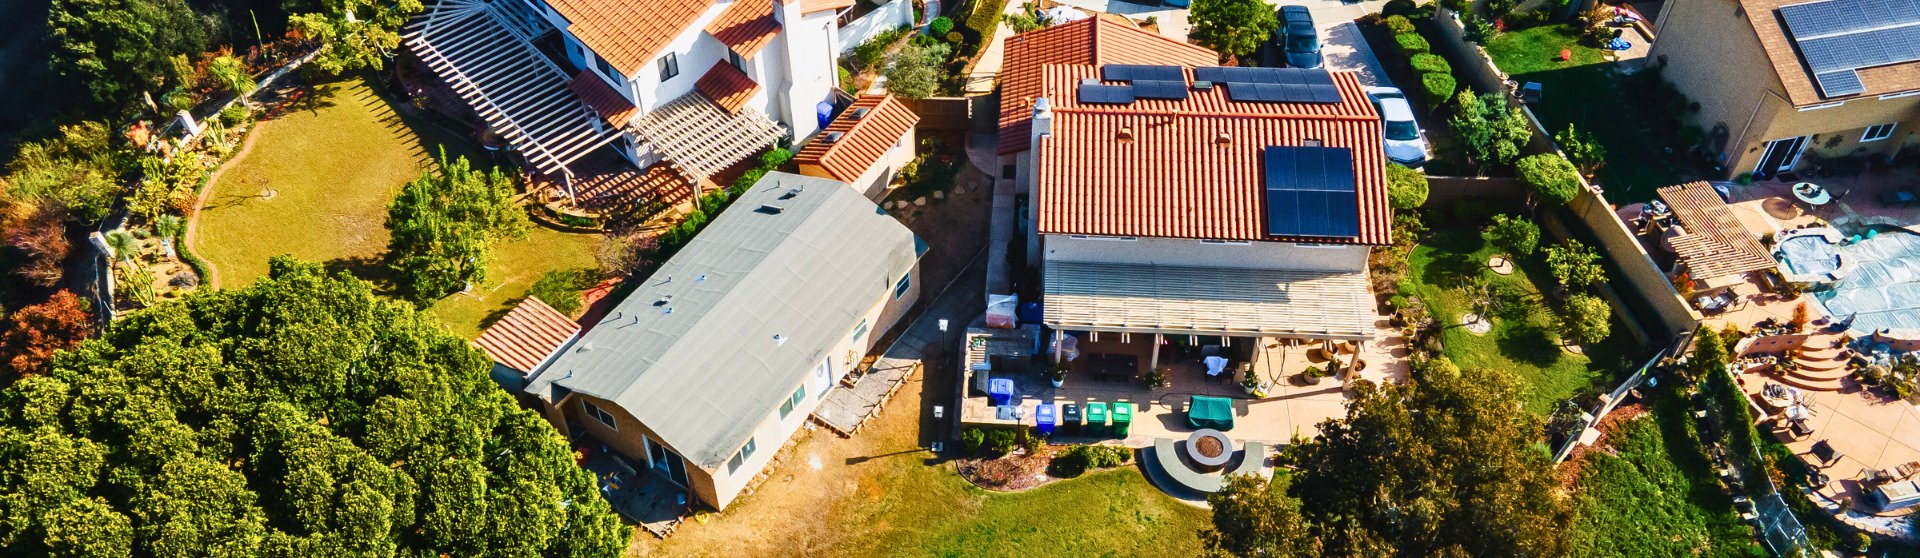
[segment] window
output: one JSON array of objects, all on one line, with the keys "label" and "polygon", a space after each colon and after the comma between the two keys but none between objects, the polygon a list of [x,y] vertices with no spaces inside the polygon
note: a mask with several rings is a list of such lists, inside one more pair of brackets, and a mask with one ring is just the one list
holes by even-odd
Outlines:
[{"label": "window", "polygon": [[791,413],[806,396],[804,384],[802,385],[784,402],[780,408],[780,416],[784,419],[788,417]]},{"label": "window", "polygon": [[749,438],[745,445],[739,449],[733,457],[729,460],[728,469],[730,474],[736,473],[745,460],[751,457],[755,449],[755,443],[753,439]]},{"label": "window", "polygon": [[598,68],[601,73],[611,80],[617,83],[625,81],[618,72],[605,58],[596,56],[595,60]]},{"label": "window", "polygon": [[855,341],[860,341],[868,331],[868,325],[867,321],[863,319],[863,320],[855,329],[852,338]]},{"label": "window", "polygon": [[897,299],[904,295],[910,287],[911,274],[903,276],[896,284],[894,288],[894,297]]},{"label": "window", "polygon": [[1887,123],[1868,127],[1860,140],[1863,143],[1883,140],[1891,137],[1898,123]]},{"label": "window", "polygon": [[663,83],[677,76],[679,72],[676,53],[669,52],[664,57],[659,60],[660,81]]},{"label": "window", "polygon": [[729,49],[728,51],[730,62],[735,68],[746,72],[745,62],[741,55]]},{"label": "window", "polygon": [[585,400],[581,400],[581,404],[584,411],[587,415],[609,428],[617,430],[617,424],[615,419],[612,415],[589,402]]}]

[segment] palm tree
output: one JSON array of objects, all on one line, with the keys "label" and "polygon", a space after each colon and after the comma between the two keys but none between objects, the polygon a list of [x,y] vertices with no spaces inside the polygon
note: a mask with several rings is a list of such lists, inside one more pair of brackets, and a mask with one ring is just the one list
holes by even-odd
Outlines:
[{"label": "palm tree", "polygon": [[132,234],[123,229],[118,229],[108,233],[105,237],[106,242],[120,260],[124,262],[132,262],[139,249],[139,242]]},{"label": "palm tree", "polygon": [[230,55],[215,57],[208,66],[208,72],[218,83],[237,96],[243,97],[257,87],[256,83],[248,71],[244,62],[240,59]]},{"label": "palm tree", "polygon": [[168,260],[174,259],[176,255],[173,242],[184,230],[184,220],[178,216],[172,215],[161,215],[153,222],[153,229],[156,235],[160,237]]}]

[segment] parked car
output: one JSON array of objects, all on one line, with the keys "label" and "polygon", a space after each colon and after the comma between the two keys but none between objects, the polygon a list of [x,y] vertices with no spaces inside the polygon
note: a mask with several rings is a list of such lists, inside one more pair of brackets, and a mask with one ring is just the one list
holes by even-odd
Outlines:
[{"label": "parked car", "polygon": [[1279,25],[1276,31],[1272,46],[1277,46],[1283,54],[1288,67],[1313,69],[1321,67],[1323,61],[1317,29],[1307,7],[1299,5],[1289,5],[1278,8]]},{"label": "parked car", "polygon": [[1420,168],[1430,156],[1430,147],[1414,117],[1413,109],[1402,91],[1392,87],[1367,87],[1366,92],[1370,100],[1380,114],[1383,124],[1385,154],[1390,161],[1412,168]]}]

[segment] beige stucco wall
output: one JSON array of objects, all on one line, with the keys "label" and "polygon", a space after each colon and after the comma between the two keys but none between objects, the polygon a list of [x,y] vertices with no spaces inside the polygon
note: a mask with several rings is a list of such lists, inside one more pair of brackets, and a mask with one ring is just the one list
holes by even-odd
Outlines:
[{"label": "beige stucco wall", "polygon": [[1367,247],[1352,245],[1305,245],[1288,242],[1252,242],[1241,244],[1206,243],[1201,240],[1141,237],[1127,240],[1110,237],[1083,237],[1068,235],[1045,235],[1045,259],[1059,261],[1106,262],[1195,267],[1216,267],[1254,269],[1288,269],[1359,272],[1365,270]]},{"label": "beige stucco wall", "polygon": [[[1658,38],[1646,59],[1651,66],[1666,63],[1662,75],[1701,108],[1687,118],[1704,131],[1709,148],[1724,154],[1721,160],[1727,178],[1755,170],[1768,141],[1815,134],[1806,151],[1830,157],[1885,154],[1911,139],[1920,110],[1920,96],[1881,100],[1875,96],[1848,101],[1837,107],[1801,111],[1792,106],[1774,68],[1738,3],[1732,0],[1676,0],[1667,4],[1658,23]],[[1858,141],[1866,127],[1893,122],[1902,123],[1889,139],[1863,144]]]},{"label": "beige stucco wall", "polygon": [[[752,433],[756,451],[736,470],[729,472],[724,461],[714,468],[707,468],[691,462],[687,463],[688,488],[694,500],[722,511],[772,459],[818,406],[827,390],[819,388],[814,379],[813,367],[809,367],[803,379],[787,388],[788,394],[803,385],[807,387],[805,399],[783,419],[779,412],[780,401],[771,406]],[[646,468],[649,454],[642,440],[643,436],[684,456],[671,442],[663,439],[619,405],[586,394],[574,393],[543,414],[567,435],[567,419],[581,426],[585,433],[637,461],[631,464],[638,468]],[[892,281],[876,294],[876,298],[863,315],[864,330],[858,325],[849,328],[842,340],[821,356],[830,366],[829,389],[840,381],[874,346],[876,340],[895,325],[919,299],[921,288],[918,263],[908,271],[910,277],[908,291],[896,298]],[[584,413],[581,401],[590,402],[615,417],[615,428],[610,428]]]}]

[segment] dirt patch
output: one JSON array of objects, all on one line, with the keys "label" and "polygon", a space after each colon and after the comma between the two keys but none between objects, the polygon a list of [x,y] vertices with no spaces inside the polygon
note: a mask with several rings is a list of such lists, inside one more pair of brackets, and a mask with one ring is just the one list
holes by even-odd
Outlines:
[{"label": "dirt patch", "polygon": [[971,483],[984,489],[1003,491],[1021,491],[1035,488],[1056,480],[1045,472],[1052,459],[1052,451],[1044,449],[1037,454],[1012,454],[998,458],[984,459],[962,459],[956,461],[956,468],[960,475]]}]

